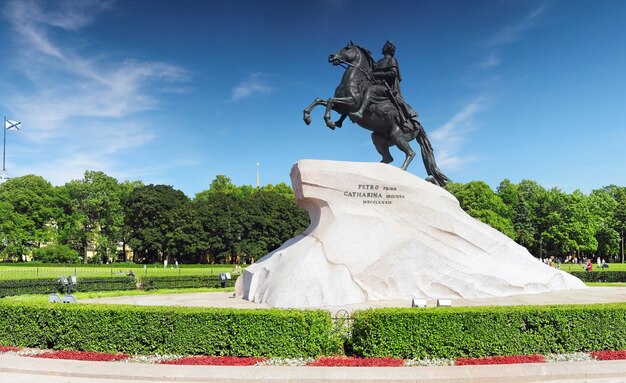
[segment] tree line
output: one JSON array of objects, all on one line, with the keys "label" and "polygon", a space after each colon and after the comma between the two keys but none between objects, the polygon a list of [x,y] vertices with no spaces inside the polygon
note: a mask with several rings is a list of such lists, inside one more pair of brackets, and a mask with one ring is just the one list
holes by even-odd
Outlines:
[{"label": "tree line", "polygon": [[[134,262],[149,263],[177,260],[182,263],[250,262],[276,249],[285,241],[303,232],[310,223],[306,212],[297,206],[291,188],[283,183],[256,188],[248,185],[236,186],[224,175],[217,176],[205,190],[190,198],[180,191],[166,185],[145,185],[140,182],[120,182],[100,171],[86,171],[83,178],[55,187],[40,176],[30,175],[11,179],[0,185],[0,260],[21,261],[32,255],[37,259],[106,262],[118,259],[118,254],[132,248]],[[568,194],[557,188],[547,189],[533,181],[523,180],[518,185],[504,179],[495,191],[484,182],[450,183],[445,188],[459,199],[461,206],[467,213],[501,231],[538,257],[580,258],[596,255],[608,261],[624,261],[624,233],[626,229],[626,187],[611,185],[593,191],[587,195],[578,190]],[[94,251],[95,257],[87,257],[88,251]]]},{"label": "tree line", "polygon": [[587,195],[578,190],[570,194],[564,192],[557,188],[546,189],[534,181],[524,180],[516,184],[505,178],[494,191],[483,181],[473,181],[465,184],[453,183],[446,186],[447,190],[456,196],[461,206],[467,213],[497,229],[528,249],[534,255],[541,258],[554,257],[563,260],[577,258],[581,260],[588,257],[600,257],[608,262],[624,262],[624,237],[626,229],[626,188],[613,185],[594,190]]},{"label": "tree line", "polygon": [[[10,261],[22,261],[32,254],[37,261],[53,255],[56,261],[108,262],[117,260],[119,252],[124,254],[126,249],[132,249],[133,261],[140,263],[169,262],[196,263],[249,262],[275,249],[288,239],[303,232],[309,223],[307,212],[297,206],[291,188],[284,183],[256,188],[249,186],[235,186],[227,176],[219,175],[213,180],[208,189],[199,193],[192,199],[168,185],[145,185],[140,182],[120,182],[102,172],[86,171],[83,179],[69,182],[56,188],[40,176],[30,175],[11,179],[0,185],[0,258]],[[87,257],[88,251],[94,251],[95,257]]]}]

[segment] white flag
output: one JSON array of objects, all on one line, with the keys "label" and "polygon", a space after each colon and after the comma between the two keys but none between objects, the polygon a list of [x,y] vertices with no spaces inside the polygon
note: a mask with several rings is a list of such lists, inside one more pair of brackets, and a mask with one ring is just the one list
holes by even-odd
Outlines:
[{"label": "white flag", "polygon": [[21,122],[16,121],[8,120],[5,119],[5,129],[10,130],[19,130],[21,125]]}]

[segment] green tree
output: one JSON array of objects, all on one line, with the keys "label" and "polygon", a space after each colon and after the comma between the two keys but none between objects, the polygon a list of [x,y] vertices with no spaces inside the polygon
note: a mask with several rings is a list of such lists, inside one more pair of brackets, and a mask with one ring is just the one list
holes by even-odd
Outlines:
[{"label": "green tree", "polygon": [[121,216],[122,218],[122,222],[120,240],[122,243],[122,253],[124,257],[123,261],[126,261],[126,256],[128,248],[128,242],[130,238],[131,228],[128,226],[126,217],[127,209],[127,203],[134,190],[138,188],[145,186],[141,181],[125,181],[119,184],[120,196],[120,201],[122,208],[122,212]]},{"label": "green tree", "polygon": [[530,249],[535,245],[536,229],[533,217],[535,216],[530,205],[525,200],[523,195],[520,195],[518,186],[505,179],[499,185],[497,192],[504,204],[508,206],[509,216],[513,225],[514,234],[514,238],[517,243]]},{"label": "green tree", "polygon": [[[532,254],[541,257],[545,256],[543,245],[542,233],[547,230],[547,226],[546,219],[549,214],[548,203],[548,191],[536,182],[531,180],[522,180],[517,186],[518,204],[523,204],[523,206],[517,206],[516,211],[517,216],[513,219],[520,227],[525,237],[525,245]],[[521,236],[517,236],[520,244],[522,243]],[[531,239],[528,235],[532,235]]]},{"label": "green tree", "polygon": [[618,229],[620,233],[621,239],[620,254],[621,252],[621,262],[624,263],[625,261],[625,255],[626,239],[625,235],[626,229],[626,187],[623,187],[617,198],[618,205],[616,211],[616,217],[618,224]]},{"label": "green tree", "polygon": [[169,186],[163,185],[147,185],[133,190],[125,203],[126,218],[126,225],[129,230],[129,244],[135,255],[135,261],[147,263],[162,262],[167,259],[171,260],[175,257],[184,257],[194,252],[200,240],[192,237],[199,234],[193,227],[198,227],[195,223],[195,219],[189,205],[191,201],[184,193]]},{"label": "green tree", "polygon": [[292,191],[284,184],[270,185],[261,188],[247,198],[245,207],[249,215],[249,221],[243,222],[245,231],[244,236],[245,240],[243,244],[247,246],[241,251],[247,256],[256,259],[276,249],[287,240],[302,233],[310,223],[307,213],[295,204],[295,199]]},{"label": "green tree", "polygon": [[28,231],[33,225],[22,215],[16,213],[11,204],[5,201],[0,201],[0,255],[2,259],[18,261],[22,261],[25,254],[28,254],[32,247],[32,239]]},{"label": "green tree", "polygon": [[623,264],[624,260],[625,241],[626,221],[626,187],[621,187],[614,185],[610,185],[600,189],[604,192],[610,195],[616,202],[614,213],[614,220],[615,218],[613,229],[617,232],[620,239],[619,252],[619,259]]},{"label": "green tree", "polygon": [[197,194],[193,202],[195,210],[198,214],[204,236],[203,241],[206,245],[205,256],[212,262],[238,262],[246,260],[256,259],[274,250],[287,240],[301,233],[309,223],[307,213],[295,204],[295,199],[290,187],[283,183],[256,188],[247,185],[236,187],[226,176],[218,176],[211,184],[209,189]]},{"label": "green tree", "polygon": [[553,254],[564,255],[576,255],[583,257],[596,251],[598,244],[595,234],[595,226],[589,208],[588,198],[583,193],[578,190],[570,195],[564,193],[557,188],[552,188],[548,194],[548,203],[550,212],[545,221],[547,225],[547,229],[542,234],[543,242]]},{"label": "green tree", "polygon": [[0,185],[0,252],[5,258],[17,261],[23,261],[36,248],[54,239],[54,230],[55,218],[59,212],[55,209],[55,191],[52,185],[41,177],[33,175],[28,175],[21,177],[13,178]]},{"label": "green tree", "polygon": [[508,207],[503,202],[499,196],[483,181],[472,181],[462,185],[452,183],[446,186],[447,190],[454,194],[459,201],[460,205],[468,214],[500,231],[511,238],[515,239],[515,234],[512,223],[509,217],[511,214]]},{"label": "green tree", "polygon": [[218,193],[227,194],[237,194],[238,190],[237,186],[232,183],[231,179],[224,175],[217,175],[215,179],[211,183],[208,189],[196,194],[194,200],[199,201],[206,200],[212,194]]},{"label": "green tree", "polygon": [[66,245],[53,244],[33,250],[33,258],[35,261],[39,261],[43,263],[80,263],[81,259],[77,251],[73,249]]},{"label": "green tree", "polygon": [[59,194],[65,217],[60,223],[61,243],[66,243],[80,252],[83,256],[83,260],[86,264],[88,260],[87,251],[94,246],[100,262],[106,262],[114,258],[117,246],[122,237],[123,219],[122,199],[123,191],[116,179],[98,171],[86,171],[83,179],[71,181],[60,188]]},{"label": "green tree", "polygon": [[205,253],[207,261],[220,263],[229,262],[232,258],[236,258],[239,251],[239,244],[244,238],[244,227],[243,222],[248,221],[248,212],[245,208],[241,198],[235,192],[212,192],[204,195],[199,199],[194,200],[194,209],[198,215],[202,229],[203,241],[206,246]]},{"label": "green tree", "polygon": [[619,222],[616,216],[618,205],[617,200],[605,189],[598,189],[592,191],[589,197],[589,208],[592,218],[596,234],[595,234],[598,245],[596,254],[604,259],[608,261],[612,258],[616,258],[620,250],[620,245]]}]

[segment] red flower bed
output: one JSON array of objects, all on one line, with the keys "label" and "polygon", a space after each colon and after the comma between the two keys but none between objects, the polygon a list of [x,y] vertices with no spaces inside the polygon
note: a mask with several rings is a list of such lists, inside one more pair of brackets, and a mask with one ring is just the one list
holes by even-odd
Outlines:
[{"label": "red flower bed", "polygon": [[0,353],[12,352],[19,351],[20,348],[19,347],[9,346],[0,346]]},{"label": "red flower bed", "polygon": [[264,360],[263,358],[245,357],[221,356],[190,356],[174,360],[162,361],[161,364],[186,365],[204,365],[227,366],[251,366]]},{"label": "red flower bed", "polygon": [[626,350],[607,350],[603,351],[599,351],[591,352],[591,356],[599,360],[619,360],[626,359]]},{"label": "red flower bed", "polygon": [[339,357],[321,357],[314,361],[307,364],[309,366],[341,367],[400,367],[404,365],[403,359],[390,357],[353,358],[337,356]]},{"label": "red flower bed", "polygon": [[58,350],[54,351],[49,351],[39,354],[35,354],[31,357],[42,358],[63,359],[90,361],[118,361],[123,360],[129,358],[129,355],[124,354],[120,353],[116,354],[111,354],[95,352],[77,351]]},{"label": "red flower bed", "polygon": [[499,356],[476,358],[456,358],[455,363],[457,365],[474,365],[497,364],[505,364],[528,363],[540,363],[545,362],[545,357],[542,355],[516,355],[512,356]]}]

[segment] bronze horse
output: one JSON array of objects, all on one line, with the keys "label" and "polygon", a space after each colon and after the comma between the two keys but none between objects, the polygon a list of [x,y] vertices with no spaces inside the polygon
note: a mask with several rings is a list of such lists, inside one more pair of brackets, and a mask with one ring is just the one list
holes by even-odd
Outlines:
[{"label": "bronze horse", "polygon": [[[390,153],[389,148],[395,144],[405,155],[405,160],[401,167],[405,171],[415,156],[414,152],[408,143],[416,138],[420,145],[422,157],[428,175],[427,180],[442,186],[450,181],[438,168],[435,160],[432,146],[424,130],[416,120],[412,121],[419,129],[403,129],[401,122],[406,116],[400,116],[399,109],[391,97],[369,105],[362,118],[355,118],[351,115],[351,120],[366,129],[372,131],[372,140],[377,150],[381,155],[383,163],[390,163],[394,160]],[[346,117],[359,109],[365,89],[373,84],[371,74],[374,66],[374,62],[369,51],[350,42],[345,48],[329,56],[329,62],[334,65],[346,65],[346,69],[333,97],[326,100],[318,98],[304,111],[304,120],[307,125],[311,122],[310,112],[318,105],[324,105],[326,109],[324,119],[327,126],[331,129],[341,126]],[[335,123],[331,119],[331,109],[342,115]]]}]

